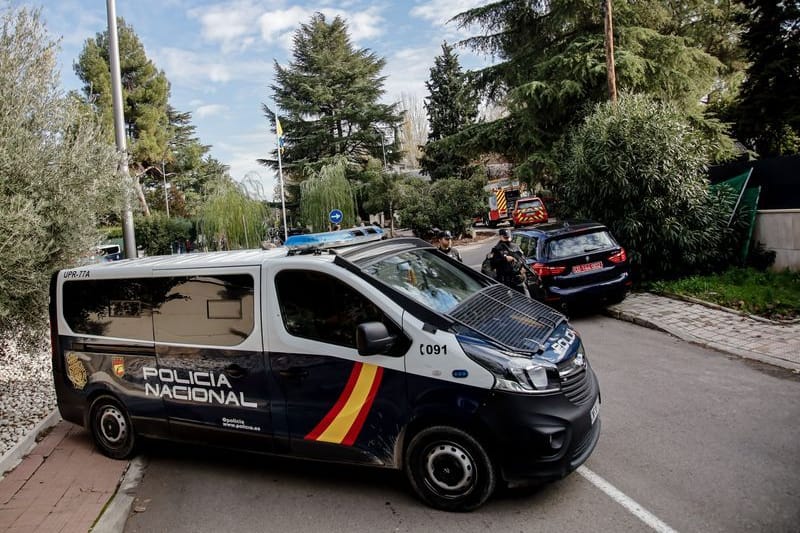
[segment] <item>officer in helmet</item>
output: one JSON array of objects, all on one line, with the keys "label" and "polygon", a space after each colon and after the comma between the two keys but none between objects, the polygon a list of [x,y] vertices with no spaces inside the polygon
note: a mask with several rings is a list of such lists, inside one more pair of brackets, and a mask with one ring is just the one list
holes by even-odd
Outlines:
[{"label": "officer in helmet", "polygon": [[459,262],[463,262],[460,252],[452,246],[452,235],[450,231],[442,231],[439,236],[439,242],[438,249],[443,253],[459,261]]}]

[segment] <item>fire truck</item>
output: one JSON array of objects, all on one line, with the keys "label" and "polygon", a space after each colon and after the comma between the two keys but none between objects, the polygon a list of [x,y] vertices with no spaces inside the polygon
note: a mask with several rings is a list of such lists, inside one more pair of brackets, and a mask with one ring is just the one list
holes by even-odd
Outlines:
[{"label": "fire truck", "polygon": [[491,180],[484,188],[488,202],[488,210],[480,214],[480,220],[489,227],[494,227],[502,222],[512,221],[512,214],[516,201],[522,196],[525,191],[525,185],[518,182],[520,181],[512,181],[507,179]]}]

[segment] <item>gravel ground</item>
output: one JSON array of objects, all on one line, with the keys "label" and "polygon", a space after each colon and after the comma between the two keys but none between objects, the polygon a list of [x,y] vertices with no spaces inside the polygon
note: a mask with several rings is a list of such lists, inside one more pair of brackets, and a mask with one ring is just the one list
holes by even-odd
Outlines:
[{"label": "gravel ground", "polygon": [[35,348],[21,348],[18,337],[0,338],[0,457],[4,454],[23,438],[56,407],[55,394],[51,369],[51,357],[48,338],[44,338]]}]

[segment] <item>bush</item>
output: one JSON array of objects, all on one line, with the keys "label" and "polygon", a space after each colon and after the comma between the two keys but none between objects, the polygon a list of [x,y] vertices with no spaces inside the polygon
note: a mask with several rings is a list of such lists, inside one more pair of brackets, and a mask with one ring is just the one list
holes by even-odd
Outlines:
[{"label": "bush", "polygon": [[451,231],[456,235],[466,233],[470,226],[473,214],[481,210],[483,205],[483,192],[481,179],[477,178],[465,180],[456,178],[442,179],[431,184],[417,178],[407,181],[402,188],[401,205],[399,211],[402,224],[412,229],[419,235],[425,235],[434,227]]},{"label": "bush", "polygon": [[731,260],[737,249],[737,227],[727,228],[733,201],[730,190],[722,187],[711,193],[705,174],[714,147],[680,110],[671,105],[657,102],[643,96],[623,96],[616,108],[609,104],[600,104],[569,137],[560,156],[563,173],[560,190],[565,212],[574,217],[594,219],[607,225],[629,253],[633,263],[645,277],[669,277],[718,268]]},{"label": "bush", "polygon": [[177,247],[184,244],[188,241],[193,242],[196,238],[195,224],[190,220],[178,217],[167,218],[165,214],[155,213],[149,217],[140,216],[136,218],[134,225],[137,246],[142,247],[147,255],[165,255],[177,251]]},{"label": "bush", "polygon": [[74,265],[101,239],[95,225],[99,213],[113,208],[123,194],[116,174],[116,153],[104,140],[104,135],[91,114],[74,99],[60,90],[57,64],[58,50],[39,18],[39,12],[5,6],[0,13],[0,175],[0,333],[24,324],[25,330],[44,332],[47,322],[48,279],[55,270]]}]

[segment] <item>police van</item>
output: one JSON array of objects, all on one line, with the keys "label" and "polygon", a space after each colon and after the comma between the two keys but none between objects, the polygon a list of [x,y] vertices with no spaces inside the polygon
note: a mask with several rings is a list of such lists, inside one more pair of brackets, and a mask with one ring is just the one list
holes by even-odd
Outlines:
[{"label": "police van", "polygon": [[561,478],[581,465],[594,450],[600,431],[598,384],[579,337],[561,314],[449,258],[424,241],[413,238],[384,239],[380,228],[291,237],[281,248],[141,258],[78,267],[57,272],[50,283],[53,372],[59,410],[64,419],[86,427],[101,452],[116,459],[130,457],[139,438],[168,439],[239,448],[258,452],[403,469],[418,497],[433,507],[460,512],[482,506],[498,485]]}]

